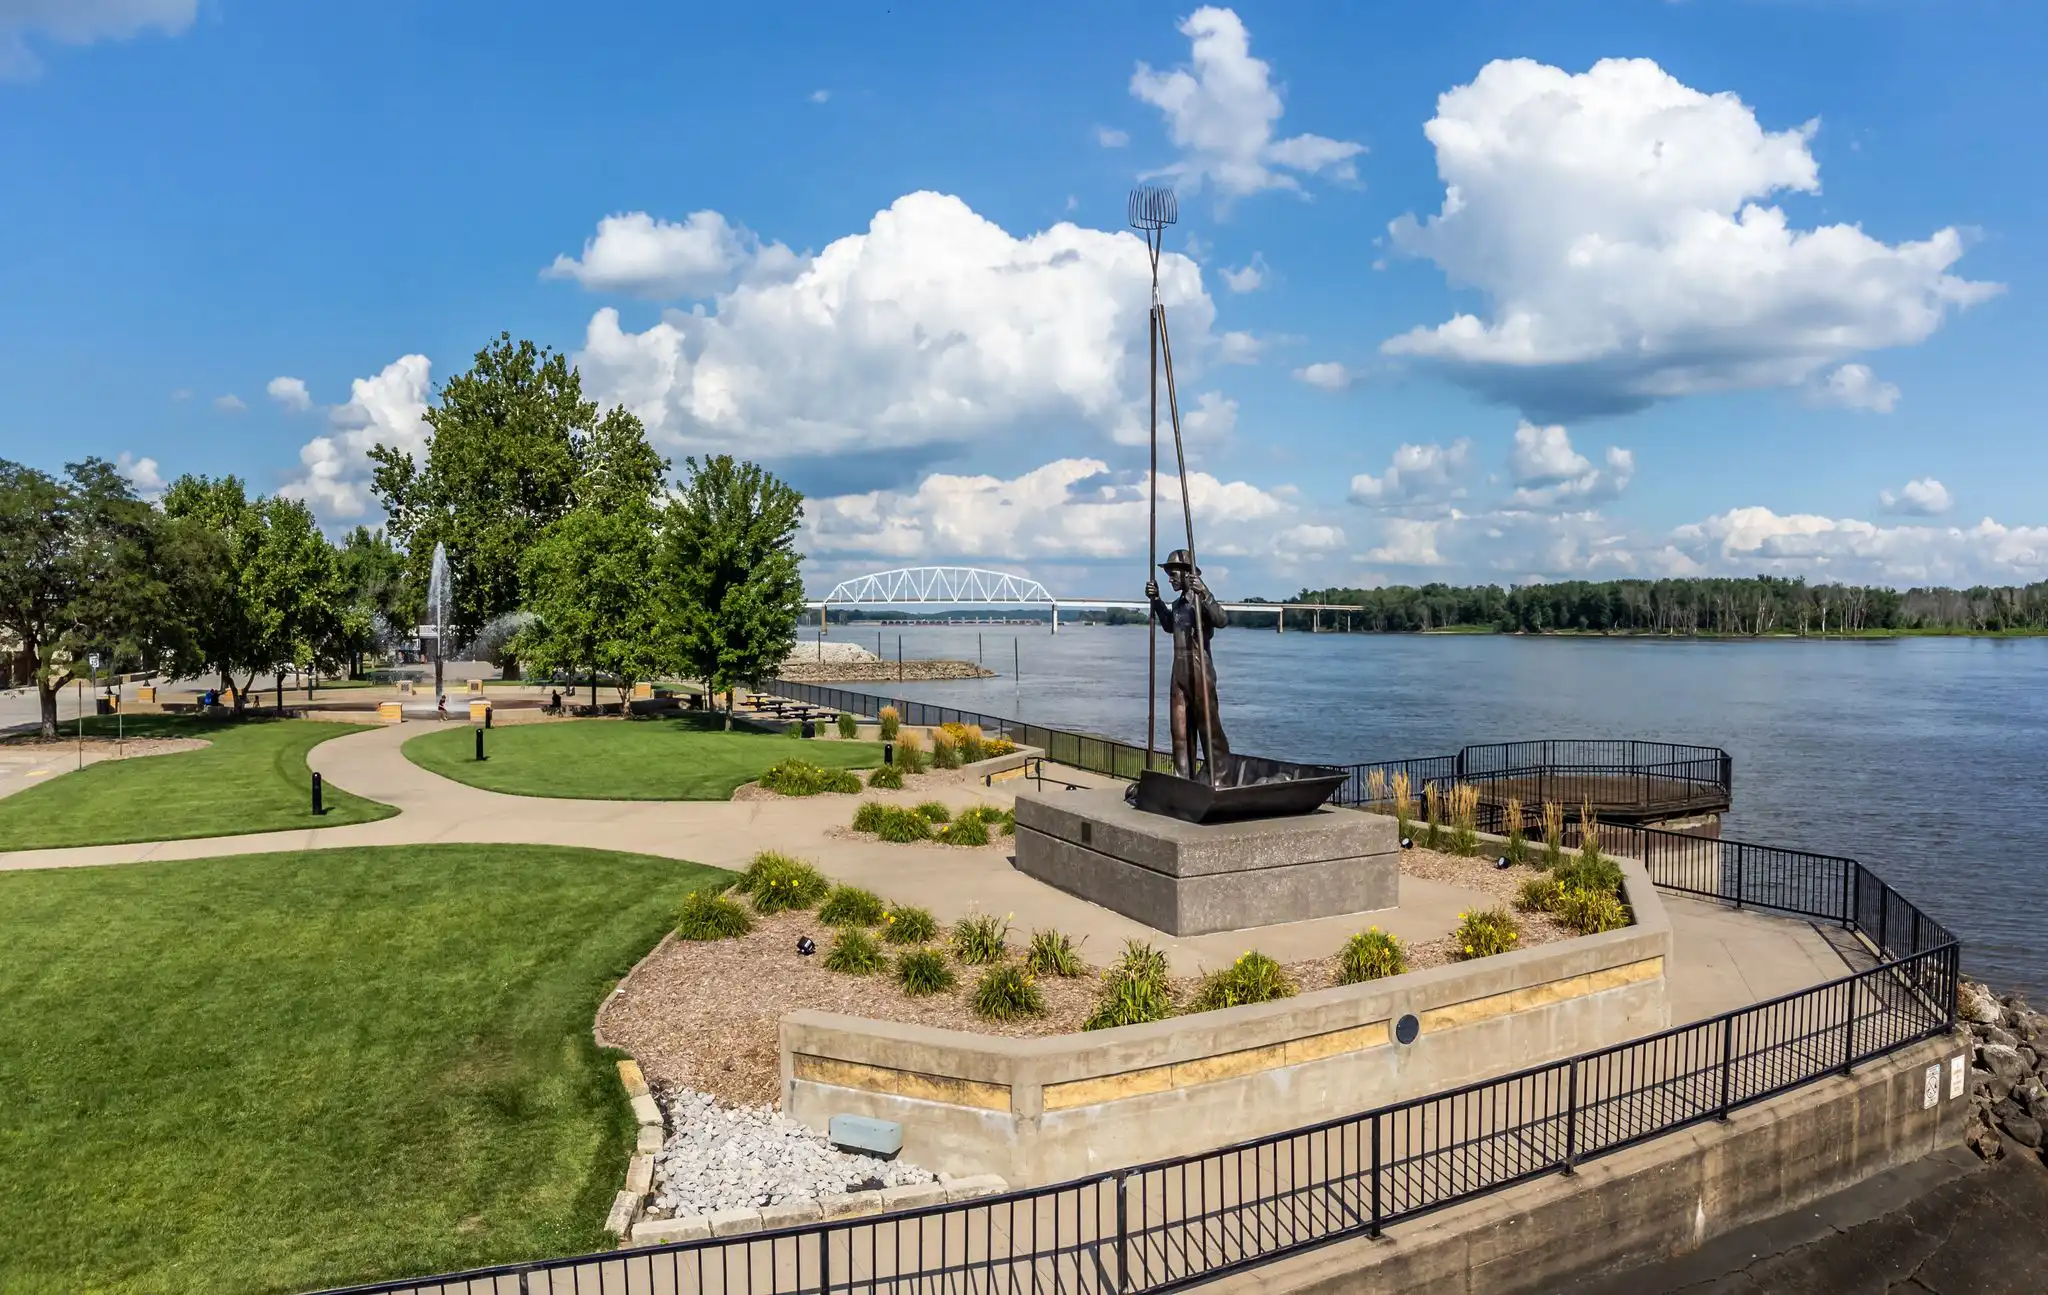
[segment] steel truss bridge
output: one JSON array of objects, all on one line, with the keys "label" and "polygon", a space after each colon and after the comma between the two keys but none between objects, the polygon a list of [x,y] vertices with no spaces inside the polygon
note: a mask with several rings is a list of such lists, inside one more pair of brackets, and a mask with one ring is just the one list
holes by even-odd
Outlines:
[{"label": "steel truss bridge", "polygon": [[[1052,633],[1058,633],[1060,608],[1147,610],[1144,600],[1056,596],[1037,580],[1014,574],[970,567],[926,566],[876,572],[840,582],[824,598],[809,600],[806,605],[819,613],[821,630],[831,607],[959,608],[1047,608]],[[1266,613],[1303,612],[1311,616],[1311,632],[1319,631],[1322,612],[1345,616],[1359,609],[1341,604],[1286,602],[1221,602],[1228,612]],[[1276,629],[1284,633],[1285,615],[1276,615]]]}]

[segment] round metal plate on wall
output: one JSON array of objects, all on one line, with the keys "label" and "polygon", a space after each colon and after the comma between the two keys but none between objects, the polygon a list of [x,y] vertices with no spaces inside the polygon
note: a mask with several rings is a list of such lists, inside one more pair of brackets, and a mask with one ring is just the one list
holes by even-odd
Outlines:
[{"label": "round metal plate on wall", "polygon": [[1419,1018],[1414,1014],[1410,1013],[1401,1016],[1395,1024],[1394,1033],[1395,1040],[1404,1045],[1412,1044],[1419,1037],[1420,1027]]}]

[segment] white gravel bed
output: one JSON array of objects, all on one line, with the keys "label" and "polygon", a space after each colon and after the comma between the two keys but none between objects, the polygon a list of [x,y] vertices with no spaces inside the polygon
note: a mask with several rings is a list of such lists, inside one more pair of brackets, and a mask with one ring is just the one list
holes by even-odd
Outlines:
[{"label": "white gravel bed", "polygon": [[900,1160],[884,1161],[837,1151],[825,1137],[767,1107],[723,1107],[710,1094],[677,1088],[661,1095],[672,1131],[656,1159],[651,1217],[683,1217],[817,1199],[821,1196],[935,1181],[933,1173]]}]

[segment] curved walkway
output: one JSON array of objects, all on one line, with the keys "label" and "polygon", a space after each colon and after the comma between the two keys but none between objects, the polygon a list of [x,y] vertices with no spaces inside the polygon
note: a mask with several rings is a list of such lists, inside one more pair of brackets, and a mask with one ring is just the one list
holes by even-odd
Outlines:
[{"label": "curved walkway", "polygon": [[[411,722],[335,738],[312,748],[308,762],[330,784],[401,810],[397,816],[358,825],[172,841],[0,853],[0,871],[105,865],[257,853],[430,843],[552,844],[644,853],[738,869],[761,849],[773,848],[814,860],[832,878],[930,908],[944,922],[978,911],[1012,915],[1019,930],[1055,926],[1081,940],[1090,960],[1104,963],[1128,939],[1148,940],[1168,954],[1177,975],[1229,963],[1247,948],[1249,931],[1174,938],[1016,872],[1005,850],[896,845],[842,834],[859,798],[847,796],[735,801],[598,801],[536,798],[482,790],[436,775],[406,759],[399,747],[431,726]],[[1831,979],[1844,971],[1840,957],[1807,925],[1667,896],[1673,934],[1672,1020],[1695,1019]],[[1404,876],[1400,908],[1363,917],[1412,943],[1433,939],[1453,928],[1461,911],[1493,902],[1476,890]],[[1330,956],[1362,923],[1357,914],[1258,929],[1258,947],[1283,962]],[[977,803],[1010,804],[1021,782],[993,787],[931,779],[915,790],[864,795],[905,804],[936,798],[958,808]],[[1106,778],[1063,769],[1067,781],[1100,785]]]}]

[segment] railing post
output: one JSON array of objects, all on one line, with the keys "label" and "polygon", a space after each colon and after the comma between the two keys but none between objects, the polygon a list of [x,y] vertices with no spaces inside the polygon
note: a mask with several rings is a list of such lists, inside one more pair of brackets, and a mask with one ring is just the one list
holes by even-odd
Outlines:
[{"label": "railing post", "polygon": [[1880,961],[1885,961],[1888,948],[1888,919],[1890,886],[1884,886],[1880,889],[1877,946],[1880,956]]},{"label": "railing post", "polygon": [[1734,876],[1735,886],[1734,905],[1738,910],[1743,907],[1744,897],[1744,847],[1739,844],[1735,847],[1734,856]]},{"label": "railing post", "polygon": [[1568,1063],[1568,1098],[1566,1120],[1566,1144],[1565,1159],[1561,1171],[1564,1176],[1574,1175],[1578,1150],[1576,1132],[1578,1105],[1578,1060],[1574,1058]]},{"label": "railing post", "polygon": [[1853,1074],[1855,1004],[1856,988],[1860,979],[1851,979],[1843,983],[1845,1009],[1843,1050],[1842,1075],[1848,1076]]},{"label": "railing post", "polygon": [[1378,1238],[1381,1233],[1382,1207],[1381,1184],[1382,1155],[1380,1126],[1382,1117],[1376,1114],[1369,1117],[1371,1121],[1371,1132],[1370,1219],[1368,1233],[1369,1237]]},{"label": "railing post", "polygon": [[820,1254],[819,1259],[820,1282],[819,1287],[819,1295],[830,1295],[831,1287],[829,1255],[830,1251],[830,1228],[821,1228],[818,1233]]},{"label": "railing post", "polygon": [[1725,1123],[1729,1117],[1731,1099],[1732,1041],[1734,1014],[1723,1016],[1722,1049],[1719,1083],[1719,1108],[1716,1118]]},{"label": "railing post", "polygon": [[1127,1171],[1119,1170],[1116,1176],[1117,1198],[1117,1287],[1118,1291],[1129,1291],[1131,1288],[1127,1242],[1128,1238],[1127,1206]]}]

